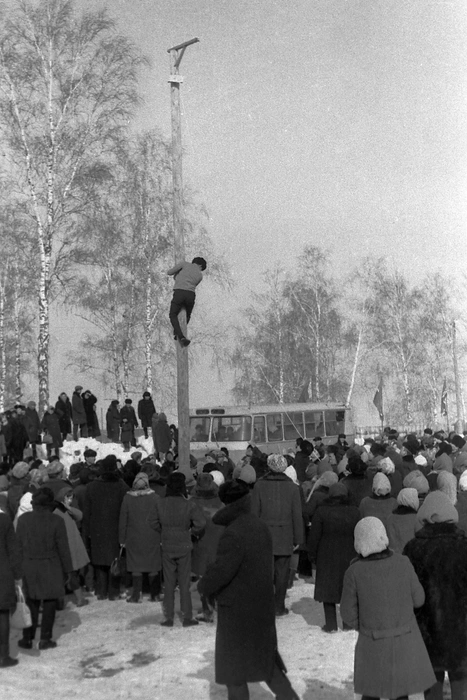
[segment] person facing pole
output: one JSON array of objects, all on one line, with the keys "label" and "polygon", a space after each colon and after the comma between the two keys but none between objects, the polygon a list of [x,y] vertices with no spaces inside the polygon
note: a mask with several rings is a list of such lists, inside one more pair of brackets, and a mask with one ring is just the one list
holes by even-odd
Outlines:
[{"label": "person facing pole", "polygon": [[184,261],[178,263],[167,271],[167,274],[174,277],[174,288],[173,295],[170,307],[169,316],[174,332],[174,339],[179,341],[183,347],[189,346],[191,341],[185,337],[181,329],[178,317],[181,310],[185,308],[187,325],[189,323],[194,306],[196,297],[195,290],[198,284],[202,281],[203,277],[202,272],[206,269],[207,265],[206,260],[201,257],[194,257],[191,263]]}]

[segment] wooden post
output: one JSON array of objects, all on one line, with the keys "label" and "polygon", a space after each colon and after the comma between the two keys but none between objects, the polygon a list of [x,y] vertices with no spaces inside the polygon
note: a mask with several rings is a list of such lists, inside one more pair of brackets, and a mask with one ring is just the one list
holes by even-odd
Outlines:
[{"label": "wooden post", "polygon": [[[174,258],[176,263],[185,259],[183,196],[181,119],[180,110],[180,85],[183,79],[179,74],[179,66],[186,48],[200,40],[194,39],[168,49],[170,60],[170,75],[172,143],[173,206],[174,246]],[[189,418],[189,377],[188,348],[183,348],[178,341],[175,341],[177,357],[177,396],[178,418],[178,448],[179,470],[186,475],[187,481],[191,479]],[[184,335],[186,334],[186,313],[183,309],[179,315],[180,326]]]}]

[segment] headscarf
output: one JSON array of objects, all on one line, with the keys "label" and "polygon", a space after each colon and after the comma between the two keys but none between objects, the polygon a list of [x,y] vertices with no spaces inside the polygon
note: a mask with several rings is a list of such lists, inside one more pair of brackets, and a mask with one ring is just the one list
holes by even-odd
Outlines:
[{"label": "headscarf", "polygon": [[399,493],[397,497],[397,501],[398,505],[408,507],[414,510],[414,511],[418,511],[419,507],[419,501],[417,489],[413,488],[403,488]]},{"label": "headscarf", "polygon": [[140,472],[136,474],[136,475],[132,484],[132,491],[140,491],[149,489],[149,480],[148,475],[144,472]]},{"label": "headscarf", "polygon": [[311,494],[321,487],[329,489],[332,485],[338,482],[338,477],[336,473],[332,471],[326,471],[318,478],[313,487],[308,498],[308,501],[311,496]]},{"label": "headscarf", "polygon": [[21,461],[15,464],[12,470],[12,476],[16,478],[17,479],[21,479],[25,477],[29,472],[29,464],[25,462]]},{"label": "headscarf", "polygon": [[438,474],[437,481],[437,486],[440,491],[448,496],[449,499],[452,504],[455,505],[457,501],[457,480],[455,475],[447,471],[442,471]]},{"label": "headscarf", "polygon": [[419,510],[417,514],[417,523],[420,528],[426,524],[443,523],[457,523],[459,518],[458,511],[451,502],[446,494],[440,491],[435,491],[428,494]]},{"label": "headscarf", "polygon": [[297,473],[295,469],[292,465],[289,465],[286,469],[284,473],[297,485],[299,484],[297,476]]},{"label": "headscarf", "polygon": [[378,470],[384,474],[391,474],[395,472],[395,465],[393,461],[388,457],[384,457],[384,458],[380,460],[377,464],[377,466]]},{"label": "headscarf", "polygon": [[428,481],[421,471],[415,470],[406,475],[403,481],[403,486],[409,488],[415,488],[419,495],[427,494],[430,490]]},{"label": "headscarf", "polygon": [[374,475],[372,485],[372,489],[373,493],[377,496],[385,496],[391,492],[391,484],[388,478],[385,474],[379,472]]},{"label": "headscarf", "polygon": [[218,470],[214,470],[210,472],[210,473],[215,483],[218,487],[225,483],[225,478],[222,472]]},{"label": "headscarf", "polygon": [[354,530],[354,545],[355,551],[363,557],[382,552],[388,548],[389,542],[385,527],[381,520],[375,517],[370,516],[364,518],[357,523]]}]

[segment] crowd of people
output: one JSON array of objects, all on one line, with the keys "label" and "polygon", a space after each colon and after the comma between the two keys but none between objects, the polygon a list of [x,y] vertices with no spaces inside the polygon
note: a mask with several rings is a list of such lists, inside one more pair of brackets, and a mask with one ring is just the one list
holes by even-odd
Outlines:
[{"label": "crowd of people", "polygon": [[[134,451],[124,465],[112,454],[99,461],[91,448],[68,471],[50,450],[48,462],[9,449],[0,468],[0,667],[18,663],[9,656],[9,615],[16,605],[15,582],[23,587],[32,620],[18,643],[21,649],[33,648],[41,608],[39,650],[54,648],[53,629],[56,610],[71,598],[77,606],[87,605],[94,594],[97,601],[126,599],[136,605],[147,595],[152,602],[162,601],[165,628],[175,625],[175,590],[178,585],[183,628],[212,623],[217,616],[216,681],[227,685],[230,699],[248,697],[247,683],[265,680],[281,700],[297,697],[287,678],[277,648],[276,619],[287,615],[286,596],[298,573],[314,584],[314,599],[323,605],[325,634],[339,630],[338,611],[344,631],[357,628],[359,635],[355,653],[354,690],[365,698],[403,698],[422,690],[429,700],[442,700],[444,674],[448,672],[454,700],[467,699],[467,443],[464,435],[426,430],[422,436],[400,434],[387,428],[380,437],[356,437],[350,446],[342,434],[334,444],[297,439],[296,448],[285,454],[265,454],[253,443],[236,465],[225,447],[208,452],[202,460],[191,459],[189,476],[178,469],[176,434],[163,414],[156,414],[150,393],[139,401],[138,416],[147,437],[150,428],[154,439],[154,453],[143,458],[143,451]],[[120,412],[120,420],[137,424],[136,413],[128,400]],[[201,609],[193,614],[191,587],[197,579]],[[21,409],[8,419],[23,426]],[[29,404],[25,409],[30,417],[35,407]],[[89,430],[88,419],[77,427]],[[267,551],[271,567],[263,561]],[[66,394],[58,399],[66,405]]]}]

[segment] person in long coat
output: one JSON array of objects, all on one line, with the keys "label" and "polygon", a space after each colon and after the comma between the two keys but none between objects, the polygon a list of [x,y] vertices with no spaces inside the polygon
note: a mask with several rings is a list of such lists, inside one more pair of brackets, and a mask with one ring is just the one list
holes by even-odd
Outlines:
[{"label": "person in long coat", "polygon": [[30,446],[31,446],[33,458],[37,458],[37,451],[36,446],[40,441],[40,431],[41,429],[39,416],[36,409],[36,405],[34,401],[27,402],[28,403],[23,416],[23,423],[27,433]]},{"label": "person in long coat", "polygon": [[90,390],[86,390],[82,395],[82,399],[84,410],[86,417],[87,429],[88,437],[96,438],[101,435],[96,410],[97,398]]},{"label": "person in long coat", "polygon": [[[224,506],[218,495],[218,490],[211,473],[200,473],[197,478],[196,487],[191,497],[201,509],[206,520],[205,530],[201,538],[195,541],[192,556],[192,573],[199,577],[204,576],[208,566],[215,561],[219,541],[224,527],[214,524],[212,519],[216,512]],[[208,622],[213,622],[213,604],[207,597],[201,596],[202,610],[196,617],[197,621]]]},{"label": "person in long coat", "polygon": [[372,485],[372,496],[363,498],[359,507],[361,517],[378,517],[385,525],[389,516],[397,506],[397,499],[391,495],[391,484],[388,477],[384,474],[379,472],[374,475]]},{"label": "person in long coat", "polygon": [[145,438],[148,438],[148,428],[152,426],[152,419],[153,415],[156,411],[150,392],[145,391],[142,398],[138,403],[138,408],[137,412],[141,422],[141,426],[143,429]]},{"label": "person in long coat", "polygon": [[389,542],[385,528],[380,519],[373,517],[366,517],[355,526],[355,550],[360,556],[352,562],[345,575],[340,608],[341,616],[348,627],[357,629],[359,633],[354,660],[354,693],[362,695],[362,700],[377,700],[381,698],[404,698],[426,690],[432,686],[435,678],[428,654],[414,614],[414,608],[420,609],[425,600],[424,590],[408,558],[389,549]]},{"label": "person in long coat", "polygon": [[251,500],[249,486],[241,482],[233,481],[222,485],[219,491],[220,499],[226,505],[213,516],[213,524],[225,527],[219,542],[216,559],[197,584],[201,596],[215,597],[217,601],[217,624],[215,654],[215,682],[227,686],[229,700],[248,698],[248,683],[265,681],[276,696],[282,700],[299,700],[284,672],[282,662],[278,652],[275,622],[275,599],[271,563],[273,555],[272,536],[269,527],[251,512]]},{"label": "person in long coat", "polygon": [[152,433],[154,445],[154,451],[161,461],[163,461],[167,452],[171,449],[172,441],[172,433],[168,424],[166,414],[162,412],[157,415],[155,413],[152,418]]},{"label": "person in long coat", "polygon": [[343,477],[342,481],[347,487],[349,494],[349,504],[359,507],[362,500],[366,497],[370,497],[372,492],[372,486],[371,482],[367,476],[367,466],[360,456],[352,453],[348,458],[347,469],[350,473]]},{"label": "person in long coat", "polygon": [[62,436],[62,441],[66,440],[67,435],[71,433],[72,429],[72,406],[70,400],[65,392],[61,392],[55,405],[55,410],[59,417],[60,428]]},{"label": "person in long coat", "polygon": [[79,385],[77,385],[72,395],[72,411],[73,433],[73,438],[76,442],[78,439],[78,430],[81,438],[88,437],[87,428],[87,419],[81,394],[83,387]]},{"label": "person in long coat", "polygon": [[39,649],[45,650],[56,647],[56,642],[52,640],[53,627],[58,599],[65,596],[64,582],[73,568],[68,542],[65,524],[59,516],[52,513],[54,506],[54,493],[46,487],[42,487],[33,494],[32,501],[33,510],[22,515],[18,520],[16,533],[23,569],[23,581],[26,601],[31,611],[32,626],[24,629],[22,638],[18,642],[19,646],[26,649],[32,649],[38,623],[39,611],[42,600],[42,616]]},{"label": "person in long coat", "polygon": [[136,446],[135,430],[139,425],[135,410],[132,405],[132,400],[128,397],[120,411],[120,418],[122,426],[123,427],[124,420],[125,418],[130,429],[130,440],[125,440],[122,434],[121,439],[122,443],[126,442],[130,442],[133,447]]},{"label": "person in long coat", "polygon": [[110,567],[113,561],[119,554],[120,549],[119,540],[119,520],[121,505],[128,487],[120,477],[116,457],[109,455],[102,460],[100,468],[100,477],[87,485],[84,501],[83,528],[83,536],[90,552],[90,559],[95,569],[96,579],[96,595],[99,600],[115,600],[119,597],[120,585],[120,580],[110,574]]},{"label": "person in long coat", "polygon": [[47,456],[50,457],[53,449],[57,456],[59,456],[59,448],[63,446],[61,429],[60,426],[60,420],[58,415],[55,410],[54,406],[50,405],[44,415],[41,422],[41,426],[44,432],[51,437],[51,442],[46,442]]},{"label": "person in long coat", "polygon": [[9,652],[10,616],[16,607],[16,598],[15,581],[20,582],[22,574],[21,558],[12,522],[8,515],[0,510],[0,636],[0,668],[17,665],[18,660],[11,658]]},{"label": "person in long coat", "polygon": [[355,526],[360,517],[358,509],[348,503],[348,492],[345,486],[340,482],[329,487],[329,496],[318,508],[312,520],[309,542],[309,555],[312,562],[316,564],[316,580],[314,594],[314,599],[323,603],[325,618],[325,625],[321,628],[326,632],[334,632],[338,629],[336,609],[336,605],[341,599],[344,575],[351,561],[355,555],[353,534]]},{"label": "person in long coat", "polygon": [[65,524],[73,569],[69,577],[68,589],[75,593],[77,607],[87,606],[88,602],[80,583],[80,570],[87,566],[90,560],[77,525],[82,521],[83,514],[81,510],[72,506],[73,496],[74,495],[72,485],[63,488],[55,495],[55,508],[53,512],[63,519]]},{"label": "person in long coat", "polygon": [[270,471],[261,479],[257,481],[252,492],[252,512],[270,527],[273,540],[274,583],[275,589],[276,615],[281,616],[288,613],[285,603],[291,559],[294,547],[303,543],[304,539],[304,528],[302,516],[302,507],[299,489],[288,476],[284,473],[288,465],[286,459],[282,455],[274,454],[267,457],[267,463]]},{"label": "person in long coat", "polygon": [[448,672],[452,700],[464,700],[467,696],[467,540],[465,533],[457,528],[458,512],[447,496],[440,492],[433,492],[427,496],[417,515],[417,531],[415,537],[405,546],[404,553],[410,560],[425,591],[426,597],[423,606],[416,611],[417,620],[436,676],[436,682],[425,696],[426,700],[442,700],[444,675]]},{"label": "person in long coat", "polygon": [[457,526],[460,529],[467,535],[467,471],[465,471],[460,477],[458,485],[459,489],[455,506],[459,516],[459,520]]},{"label": "person in long coat", "polygon": [[142,581],[143,573],[149,573],[150,595],[151,601],[156,601],[160,599],[161,585],[161,577],[160,573],[162,568],[160,534],[148,525],[148,521],[155,518],[157,514],[157,502],[159,498],[149,486],[149,479],[147,473],[139,472],[134,479],[132,487],[124,496],[122,503],[119,520],[119,536],[120,544],[126,548],[126,563],[128,572],[132,573],[132,581],[133,587],[132,594],[126,602],[138,603],[142,602]]},{"label": "person in long coat", "polygon": [[106,424],[107,438],[112,442],[118,443],[120,440],[120,424],[121,420],[120,416],[119,403],[117,399],[112,400],[107,411],[106,416]]},{"label": "person in long coat", "polygon": [[405,546],[415,535],[417,512],[419,508],[419,502],[418,493],[415,488],[403,488],[399,493],[397,497],[397,506],[393,512],[388,517],[386,521],[386,529],[388,536],[391,550],[398,553],[402,553]]}]

